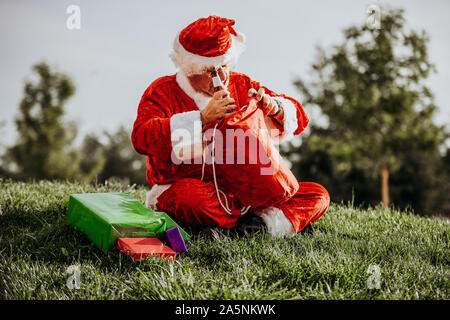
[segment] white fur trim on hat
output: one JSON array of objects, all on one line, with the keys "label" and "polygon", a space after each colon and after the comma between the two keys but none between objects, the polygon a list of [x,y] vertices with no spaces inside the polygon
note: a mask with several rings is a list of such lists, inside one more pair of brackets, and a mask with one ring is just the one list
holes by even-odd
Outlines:
[{"label": "white fur trim on hat", "polygon": [[245,48],[245,35],[237,31],[237,36],[231,35],[232,39],[232,44],[226,53],[222,55],[214,57],[206,57],[189,52],[183,47],[179,41],[179,32],[174,40],[173,51],[169,54],[176,67],[184,71],[185,75],[189,75],[197,73],[202,73],[205,69],[222,65],[227,63],[231,68],[236,64],[239,57]]},{"label": "white fur trim on hat", "polygon": [[276,236],[292,236],[296,234],[295,230],[291,222],[286,217],[281,209],[274,207],[269,207],[259,210],[255,211],[255,214],[261,217],[266,225],[268,229],[269,234]]}]

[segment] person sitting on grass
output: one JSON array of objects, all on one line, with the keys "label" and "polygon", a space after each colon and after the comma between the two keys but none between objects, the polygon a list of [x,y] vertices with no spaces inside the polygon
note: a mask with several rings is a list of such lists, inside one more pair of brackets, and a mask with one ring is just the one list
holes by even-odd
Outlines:
[{"label": "person sitting on grass", "polygon": [[[147,156],[147,179],[152,188],[147,194],[146,205],[150,209],[167,212],[178,223],[196,227],[205,227],[242,230],[246,233],[265,228],[270,234],[279,236],[294,235],[303,230],[310,229],[310,225],[324,215],[330,203],[329,194],[323,186],[312,182],[298,182],[298,191],[288,200],[270,207],[255,209],[243,216],[226,212],[219,201],[215,186],[210,177],[203,178],[202,163],[175,163],[172,158],[173,154],[188,154],[190,158],[201,156],[203,139],[202,128],[223,118],[248,102],[250,95],[259,100],[265,116],[264,121],[268,128],[277,128],[280,133],[276,142],[284,142],[301,133],[307,127],[309,120],[300,103],[291,97],[273,92],[244,74],[231,71],[244,48],[245,36],[233,29],[236,21],[216,16],[199,19],[185,28],[176,36],[171,57],[178,70],[176,74],[158,78],[146,89],[139,104],[131,136],[133,145],[137,152]],[[177,130],[185,130],[191,134],[192,138],[190,145],[181,144],[176,134]],[[213,75],[215,71],[226,88],[216,92],[213,82]],[[194,150],[193,155],[182,151]],[[237,205],[233,202],[232,207]]]}]

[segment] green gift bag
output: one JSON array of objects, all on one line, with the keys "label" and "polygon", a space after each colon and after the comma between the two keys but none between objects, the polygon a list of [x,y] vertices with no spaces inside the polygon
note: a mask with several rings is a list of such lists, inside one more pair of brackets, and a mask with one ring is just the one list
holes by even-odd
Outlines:
[{"label": "green gift bag", "polygon": [[89,193],[85,194],[70,194],[68,214],[68,223],[84,232],[91,241],[106,253],[115,243],[118,238],[143,237],[159,237],[162,241],[166,230],[174,227],[178,227],[185,242],[189,240],[190,236],[181,228],[164,212],[156,212],[149,209],[137,200],[127,193]]}]

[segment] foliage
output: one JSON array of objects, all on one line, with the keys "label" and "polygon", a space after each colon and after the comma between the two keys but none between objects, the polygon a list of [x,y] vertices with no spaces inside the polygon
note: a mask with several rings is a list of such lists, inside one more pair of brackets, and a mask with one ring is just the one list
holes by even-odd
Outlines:
[{"label": "foliage", "polygon": [[100,142],[95,134],[89,134],[84,137],[83,143],[80,150],[80,170],[83,176],[88,177],[85,181],[91,181],[94,177],[97,178],[99,173],[102,171],[106,161],[106,157],[103,150],[104,146]]},{"label": "foliage", "polygon": [[[64,105],[75,92],[75,88],[71,80],[67,75],[52,70],[48,64],[43,61],[34,65],[32,69],[38,81],[26,80],[24,87],[24,96],[19,106],[19,114],[15,121],[19,136],[17,143],[9,149],[5,158],[8,165],[8,171],[16,171],[15,176],[19,178],[46,179],[88,179],[91,177],[80,174],[79,166],[80,158],[79,152],[71,145],[76,136],[77,132],[76,124],[72,122],[64,122]],[[90,171],[91,175],[96,173]]]},{"label": "foliage", "polygon": [[[371,30],[364,26],[353,26],[344,30],[345,39],[342,44],[337,45],[328,53],[319,48],[316,60],[312,67],[313,81],[308,84],[299,78],[295,83],[304,96],[304,105],[319,107],[329,124],[324,128],[312,121],[309,137],[299,149],[292,147],[288,154],[300,153],[301,160],[294,162],[294,170],[313,176],[307,165],[311,165],[312,159],[320,159],[326,167],[318,168],[335,190],[342,199],[350,199],[352,187],[357,194],[364,193],[360,198],[370,203],[372,199],[380,199],[380,172],[383,162],[389,167],[391,184],[399,183],[393,187],[398,191],[391,192],[395,204],[405,205],[412,195],[402,196],[410,186],[414,182],[414,192],[420,189],[422,199],[412,203],[416,209],[434,210],[431,191],[441,187],[440,172],[442,157],[439,152],[449,135],[444,126],[434,125],[433,120],[437,108],[433,101],[433,95],[423,82],[434,69],[428,58],[427,48],[428,38],[425,32],[407,31],[402,10],[391,10],[382,13],[381,30]],[[411,181],[418,176],[422,177],[421,181]],[[407,177],[412,168],[416,172]]]},{"label": "foliage", "polygon": [[130,131],[121,125],[115,132],[111,133],[105,131],[99,136],[92,134],[86,136],[84,140],[83,146],[81,151],[82,155],[81,167],[84,172],[97,172],[96,179],[99,183],[107,180],[112,181],[116,181],[126,185],[130,184],[147,185],[146,176],[146,158],[135,151],[132,146],[130,135]]},{"label": "foliage", "polygon": [[121,180],[126,184],[132,184],[147,185],[146,176],[146,157],[139,154],[133,149],[131,139],[131,130],[126,129],[123,125],[114,132],[112,133],[105,132],[104,134],[107,138],[107,142],[103,148],[106,160],[105,164],[99,175],[100,182],[108,179],[117,179]]},{"label": "foliage", "polygon": [[20,112],[16,122],[19,138],[16,144],[8,149],[6,153],[1,157],[0,168],[0,175],[23,179],[68,179],[89,182],[94,180],[103,181],[110,179],[120,180],[125,184],[133,183],[146,184],[145,171],[145,157],[139,155],[133,150],[128,130],[121,126],[115,133],[104,132],[102,136],[106,142],[102,143],[96,134],[88,134],[84,139],[81,148],[77,149],[72,145],[77,133],[77,125],[73,122],[64,122],[64,105],[75,92],[75,87],[67,75],[52,70],[47,63],[42,62],[31,67],[37,77],[37,81],[33,82],[29,80],[25,81],[24,96],[19,107]]},{"label": "foliage", "polygon": [[[332,205],[324,217],[314,224],[315,234],[283,238],[271,237],[264,233],[245,238],[210,240],[191,232],[192,240],[187,243],[188,251],[178,256],[174,265],[164,263],[155,258],[138,264],[115,250],[105,254],[90,243],[86,236],[66,223],[69,194],[91,192],[128,192],[141,202],[145,199],[146,188],[111,184],[57,183],[53,182],[23,183],[0,179],[0,275],[0,299],[386,299],[449,299],[449,278],[450,274],[449,247],[450,226],[448,218],[426,218],[377,206],[366,210],[348,205]],[[81,289],[72,291],[66,287],[67,269],[69,265],[79,265],[81,272]],[[369,276],[367,272],[370,265],[378,265],[381,272],[381,289],[369,289],[366,284]]]}]

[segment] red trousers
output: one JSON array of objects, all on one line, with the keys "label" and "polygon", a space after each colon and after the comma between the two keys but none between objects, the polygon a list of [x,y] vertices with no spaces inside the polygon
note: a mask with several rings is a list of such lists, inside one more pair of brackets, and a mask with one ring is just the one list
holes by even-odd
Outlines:
[{"label": "red trousers", "polygon": [[[185,178],[174,183],[158,197],[156,205],[158,210],[167,212],[176,222],[198,227],[211,226],[218,226],[224,228],[233,228],[240,216],[240,212],[232,215],[227,214],[218,201],[216,191],[213,183],[190,178]],[[284,214],[292,224],[296,232],[300,231],[309,224],[318,220],[326,211],[330,202],[330,198],[326,189],[317,183],[309,182],[299,182],[300,187],[296,194],[289,200],[274,207],[281,209]],[[230,193],[227,197],[232,209],[240,209],[241,206]],[[224,202],[223,198],[220,199]]]}]

